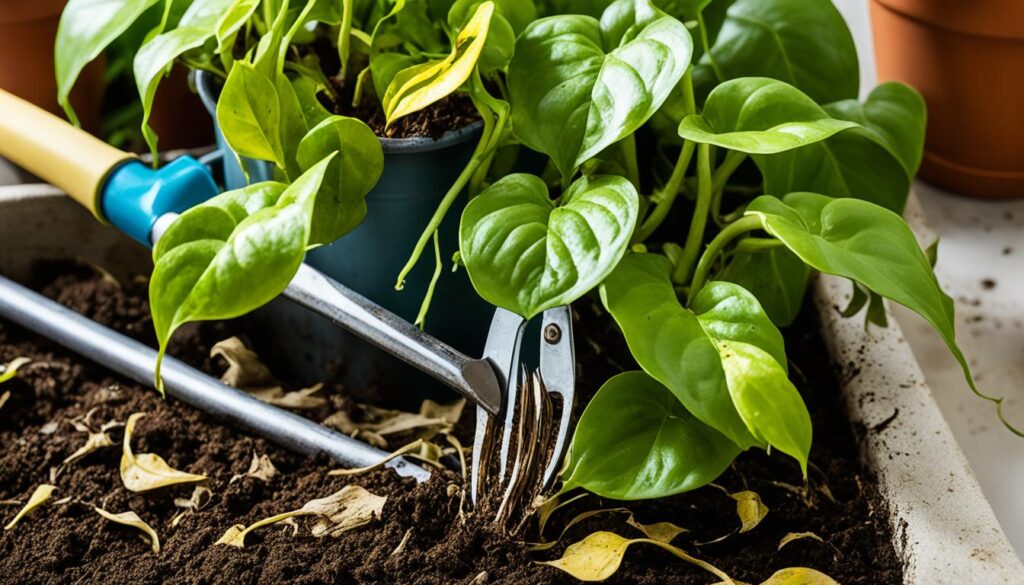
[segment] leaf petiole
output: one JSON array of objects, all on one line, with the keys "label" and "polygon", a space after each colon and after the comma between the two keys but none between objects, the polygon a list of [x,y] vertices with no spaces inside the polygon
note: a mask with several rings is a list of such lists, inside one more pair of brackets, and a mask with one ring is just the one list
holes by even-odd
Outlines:
[{"label": "leaf petiole", "polygon": [[694,273],[687,302],[687,306],[691,303],[695,295],[702,289],[710,270],[711,265],[727,244],[740,235],[761,228],[762,224],[760,217],[753,215],[745,216],[734,222],[727,225],[712,240],[701,257]]},{"label": "leaf petiole", "polygon": [[711,174],[710,148],[709,144],[698,144],[697,149],[698,190],[696,203],[689,232],[679,262],[676,266],[672,276],[675,283],[680,284],[685,283],[691,272],[698,255],[703,239],[711,204],[713,186]]},{"label": "leaf petiole", "polygon": [[715,170],[712,180],[712,198],[711,213],[714,220],[718,225],[724,225],[726,222],[721,215],[721,205],[725,187],[729,179],[735,171],[747,158],[747,154],[739,151],[729,150],[726,155],[721,165]]}]

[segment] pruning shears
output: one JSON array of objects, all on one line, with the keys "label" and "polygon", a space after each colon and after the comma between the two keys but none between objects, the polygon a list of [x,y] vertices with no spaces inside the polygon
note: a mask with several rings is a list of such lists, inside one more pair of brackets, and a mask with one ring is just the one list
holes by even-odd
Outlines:
[{"label": "pruning shears", "polygon": [[[541,331],[539,371],[530,376],[518,363],[526,322],[522,317],[498,307],[491,323],[482,358],[468,357],[366,298],[304,263],[282,294],[445,383],[477,406],[477,429],[474,445],[472,495],[475,503],[486,482],[494,436],[500,432],[499,479],[521,481],[527,467],[548,459],[538,480],[544,487],[551,486],[565,452],[574,395],[575,366],[570,308],[566,305],[544,311]],[[145,246],[152,246],[180,213],[220,193],[208,164],[184,155],[156,169],[23,100],[0,89],[0,154],[61,189],[93,214],[99,221],[111,224]],[[140,364],[152,364],[155,356],[138,357],[151,349],[123,344],[116,334],[80,316],[47,304],[52,303],[5,279],[0,279],[6,302],[0,302],[1,314],[135,379],[153,374]],[[286,427],[293,425],[322,427],[300,417],[267,416],[273,407],[254,400],[218,401],[229,394],[236,397],[238,391],[217,383],[202,383],[203,393],[195,392],[196,376],[165,375],[166,392],[198,407],[215,410],[254,431],[302,452],[324,450],[346,463],[368,465],[386,455],[348,437],[333,432],[334,448],[324,449],[324,433],[303,435]],[[544,437],[512,438],[513,424],[531,416],[538,428],[554,427],[541,419],[552,419],[551,395],[562,399],[553,442]],[[125,351],[99,351],[109,343],[119,343]],[[348,450],[361,456],[343,458]],[[528,443],[542,443],[541,448],[529,448]]]}]

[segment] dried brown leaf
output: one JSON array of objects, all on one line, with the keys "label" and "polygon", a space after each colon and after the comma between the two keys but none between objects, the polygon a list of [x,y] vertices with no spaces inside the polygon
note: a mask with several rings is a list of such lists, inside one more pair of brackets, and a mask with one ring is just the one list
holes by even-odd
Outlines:
[{"label": "dried brown leaf", "polygon": [[129,511],[117,514],[111,513],[98,507],[94,507],[94,510],[101,516],[113,522],[135,528],[141,531],[147,536],[154,553],[160,553],[160,541],[156,532],[133,511]]},{"label": "dried brown leaf", "polygon": [[63,460],[62,465],[66,466],[80,459],[97,450],[108,447],[115,446],[115,444],[108,433],[102,431],[98,432],[93,432],[89,431],[85,444]]},{"label": "dried brown leaf", "polygon": [[251,477],[268,483],[278,472],[270,459],[267,455],[259,455],[253,450],[253,458],[246,473],[233,476],[229,481],[229,484],[234,482],[243,477]]},{"label": "dried brown leaf", "polygon": [[124,432],[123,451],[120,466],[120,474],[123,483],[128,490],[134,492],[142,492],[167,486],[206,480],[205,476],[180,471],[172,468],[159,455],[148,453],[135,455],[131,449],[130,440],[136,422],[143,417],[146,413],[135,413],[129,416]]},{"label": "dried brown leaf", "polygon": [[21,519],[49,500],[56,488],[56,486],[48,484],[40,484],[33,492],[28,501],[24,506],[4,528],[5,531],[9,531],[15,527]]},{"label": "dried brown leaf", "polygon": [[755,492],[750,490],[746,490],[740,492],[729,494],[737,503],[737,514],[741,522],[740,533],[744,533],[753,529],[762,521],[769,511],[769,510],[762,502],[759,495]]},{"label": "dried brown leaf", "polygon": [[205,507],[209,503],[212,498],[212,491],[208,488],[198,484],[194,489],[192,494],[189,499],[181,498],[174,498],[173,502],[176,507],[194,511],[198,511]]},{"label": "dried brown leaf", "polygon": [[275,406],[296,410],[304,410],[320,408],[328,404],[327,398],[320,396],[316,396],[323,388],[323,383],[318,383],[311,387],[295,391],[285,392],[280,386],[257,389],[246,389],[251,395],[262,401]]},{"label": "dried brown leaf", "polygon": [[378,462],[372,465],[361,468],[347,469],[337,469],[329,471],[327,475],[336,476],[351,476],[363,474],[381,467],[396,458],[414,452],[418,452],[422,449],[425,442],[420,438],[400,448]]},{"label": "dried brown leaf", "polygon": [[270,371],[259,359],[256,353],[246,347],[239,337],[231,337],[215,344],[210,352],[211,359],[220,355],[228,364],[228,368],[221,376],[221,381],[231,386],[246,390],[278,386],[279,384]]}]

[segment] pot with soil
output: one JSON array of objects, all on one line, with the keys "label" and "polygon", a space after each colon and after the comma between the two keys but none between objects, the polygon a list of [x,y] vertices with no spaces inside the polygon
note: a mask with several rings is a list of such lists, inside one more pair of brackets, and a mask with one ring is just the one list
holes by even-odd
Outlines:
[{"label": "pot with soil", "polygon": [[[377,183],[365,196],[366,214],[360,225],[339,239],[308,252],[306,262],[410,322],[416,319],[423,299],[434,278],[435,266],[420,262],[405,278],[405,285],[401,291],[395,289],[395,279],[441,200],[468,164],[483,127],[467,98],[455,95],[421,112],[415,119],[405,119],[385,137],[383,110],[373,108],[374,101],[360,113],[378,136],[383,154],[383,170]],[[384,381],[423,384],[430,381],[396,359],[351,336],[320,317],[303,310],[274,312],[273,317],[285,321],[267,321],[270,327],[296,335],[283,335],[274,345],[261,348],[269,353],[287,353],[296,369],[315,375],[325,373],[326,367],[341,360],[345,365],[346,379],[353,381],[372,376]],[[494,310],[477,298],[465,272],[443,274],[431,291],[436,301],[424,329],[463,352],[476,355],[482,351],[487,322]],[[274,163],[236,156],[215,121],[219,84],[211,74],[199,71],[196,77],[200,96],[213,119],[217,145],[224,154],[222,161],[223,182],[227,190],[274,178]],[[458,198],[438,228],[441,259],[450,259],[457,250],[458,220],[466,200]],[[303,337],[315,329],[317,344],[302,343]]]},{"label": "pot with soil", "polygon": [[984,0],[968,3],[944,0],[871,0],[871,18],[879,80],[901,80],[919,89],[929,104],[928,131],[921,173],[923,178],[952,191],[978,197],[1024,197],[1024,135],[1019,131],[1024,125],[1024,76],[1019,72],[1024,71],[1024,5],[1013,0]]},{"label": "pot with soil", "polygon": [[[0,318],[0,363],[29,358],[0,389],[0,494],[2,522],[8,524],[40,483],[57,486],[50,500],[0,535],[0,573],[15,583],[88,582],[114,578],[146,583],[204,580],[380,583],[385,582],[572,583],[557,569],[530,561],[560,558],[567,545],[601,529],[641,537],[641,530],[626,525],[622,502],[589,496],[553,513],[543,534],[551,542],[582,511],[609,510],[580,520],[550,550],[528,553],[521,543],[475,515],[458,512],[460,475],[442,470],[422,485],[385,470],[352,477],[330,477],[331,462],[299,457],[126,380]],[[808,404],[817,438],[810,457],[813,471],[805,485],[798,468],[779,454],[747,453],[714,486],[662,499],[624,504],[642,525],[668,521],[686,530],[671,543],[745,582],[756,583],[785,566],[814,568],[842,583],[934,585],[1013,582],[1023,569],[1008,545],[941,415],[897,326],[869,332],[834,309],[850,301],[843,281],[828,277],[813,286],[813,301],[786,335],[792,361],[791,376]],[[50,186],[28,185],[0,189],[0,264],[3,275],[26,282],[71,308],[146,343],[155,344],[144,287],[151,259],[142,247],[102,225]],[[315,538],[305,528],[316,521],[295,517],[301,532],[269,526],[251,531],[242,548],[214,544],[234,524],[251,524],[335,492],[352,483],[387,499],[378,519],[335,538]],[[134,452],[160,454],[173,468],[208,477],[193,509],[194,483],[139,493],[126,490],[118,473],[123,429],[107,428],[112,444],[63,463],[86,442],[85,421],[95,431],[109,421],[124,421],[135,412],[146,412],[131,432]],[[580,384],[587,396],[630,357],[607,317],[595,321],[590,303],[579,303],[579,336],[596,342],[579,346]],[[653,545],[633,544],[625,556],[614,582],[704,584],[715,578]],[[236,334],[257,341],[275,334],[244,320],[204,323],[174,341],[171,352],[215,376],[225,373],[226,361],[208,356],[213,345]],[[359,401],[392,407],[370,386],[348,387],[329,381],[314,407],[296,411],[317,421],[365,415]],[[138,529],[106,520],[92,506],[114,513],[133,511],[161,538],[160,554],[136,536]],[[755,492],[767,511],[759,523],[742,533],[734,493]],[[453,433],[467,441],[472,416],[467,409]],[[521,538],[538,539],[535,524]],[[406,439],[388,434],[393,447]],[[281,379],[288,390],[301,381]],[[253,467],[254,456],[271,461]]]}]

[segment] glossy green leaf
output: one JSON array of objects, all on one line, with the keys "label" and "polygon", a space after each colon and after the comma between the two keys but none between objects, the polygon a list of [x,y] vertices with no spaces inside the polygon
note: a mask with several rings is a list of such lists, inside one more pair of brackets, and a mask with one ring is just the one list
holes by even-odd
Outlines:
[{"label": "glossy green leaf", "polygon": [[899,215],[869,202],[848,198],[834,199],[814,193],[792,193],[781,199],[768,196],[758,197],[748,206],[746,214],[759,217],[765,229],[814,269],[855,280],[877,294],[897,302],[918,313],[936,329],[960,364],[971,387],[977,392],[966,361],[955,341],[953,302],[941,289],[924,254],[910,229]]},{"label": "glossy green leaf", "polygon": [[545,183],[535,175],[513,174],[499,180],[470,201],[463,213],[460,230],[460,252],[475,289],[487,301],[529,318],[549,308],[572,302],[599,284],[623,257],[637,220],[639,200],[634,187],[623,177],[605,176],[578,179],[563,195],[561,204],[557,205],[550,199]]},{"label": "glossy green leaf", "polygon": [[571,176],[576,168],[608,146],[631,134],[655,113],[680,81],[690,62],[692,42],[684,24],[656,8],[646,0],[620,0],[607,8],[600,22],[590,17],[577,15],[552,16],[532,23],[517,39],[514,56],[507,70],[513,128],[517,138],[527,146],[550,156],[564,176]]},{"label": "glossy green leaf", "polygon": [[789,84],[769,78],[749,77],[728,81],[720,85],[709,95],[701,114],[687,116],[679,125],[679,135],[686,139],[752,154],[774,154],[821,141],[838,132],[858,126],[853,122],[834,119],[804,93]]},{"label": "glossy green leaf", "polygon": [[802,191],[816,192],[835,197],[855,197],[876,203],[896,212],[903,212],[911,181],[920,163],[924,139],[926,112],[924,101],[916,91],[902,84],[888,83],[878,86],[863,104],[850,100],[827,105],[824,109],[833,117],[857,122],[861,127],[840,133],[823,142],[790,152],[769,156],[754,157],[765,178],[765,188],[768,193],[779,194]]},{"label": "glossy green leaf", "polygon": [[859,88],[859,69],[854,41],[842,16],[830,0],[736,0],[729,8],[713,46],[703,59],[720,81],[751,76],[768,77],[784,81],[800,89],[819,104],[857,97]]},{"label": "glossy green leaf", "polygon": [[55,41],[55,69],[58,101],[72,121],[78,122],[68,100],[71,90],[85,65],[97,58],[105,49],[137,20],[147,9],[155,4],[157,0],[69,0],[62,13]]},{"label": "glossy green leaf", "polygon": [[726,436],[744,450],[759,443],[748,431],[732,402],[717,347],[694,312],[682,306],[677,299],[670,277],[672,265],[663,257],[651,254],[630,254],[624,258],[603,283],[600,290],[602,301],[622,331],[632,354],[644,371],[669,389],[681,404],[698,419]]},{"label": "glossy green leaf", "polygon": [[217,119],[224,136],[231,148],[240,156],[275,162],[281,168],[285,168],[285,157],[279,134],[281,119],[280,105],[275,84],[246,61],[238,61],[234,66],[226,81],[217,104]]},{"label": "glossy green leaf", "polygon": [[788,361],[786,357],[784,341],[782,335],[768,316],[755,296],[735,283],[718,281],[714,281],[705,285],[692,301],[690,307],[709,336],[719,342],[740,342],[755,346],[774,358],[784,372],[788,371]]},{"label": "glossy green leaf", "polygon": [[307,77],[301,75],[292,80],[292,85],[305,120],[305,125],[309,128],[314,127],[332,115],[323,105],[319,100],[318,95],[320,89],[315,81]]},{"label": "glossy green leaf", "polygon": [[218,45],[217,51],[223,56],[227,55],[230,64],[231,50],[233,49],[238,32],[252,17],[259,4],[259,0],[235,0],[223,14],[217,24],[215,35]]},{"label": "glossy green leaf", "polygon": [[453,93],[468,79],[476,66],[486,41],[494,9],[493,1],[480,3],[472,17],[457,35],[451,52],[445,59],[433,61],[404,70],[395,75],[385,93],[382,102],[389,124],[406,115],[420,110]]},{"label": "glossy green leaf", "polygon": [[302,262],[308,243],[316,195],[330,160],[326,158],[285,188],[273,183],[264,183],[225,193],[187,211],[169,227],[154,251],[155,265],[150,284],[150,304],[161,357],[173,332],[184,323],[192,321],[234,318],[262,306],[283,291]]},{"label": "glossy green leaf", "polygon": [[595,395],[581,416],[573,437],[566,469],[563,473],[563,492],[579,486],[603,497],[627,500],[664,497],[701,487],[714,480],[725,470],[740,451],[731,441],[690,414],[669,390],[643,372],[625,372],[607,381]]},{"label": "glossy green leaf", "polygon": [[310,169],[330,153],[338,153],[330,164],[324,177],[316,203],[309,244],[323,244],[331,242],[355,228],[362,220],[366,213],[365,197],[378,181],[383,170],[384,158],[380,141],[369,127],[358,119],[341,116],[331,116],[312,128],[299,144],[297,157],[299,165],[304,169]]},{"label": "glossy green leaf", "polygon": [[738,341],[719,341],[718,346],[730,394],[737,410],[750,431],[759,440],[797,459],[805,476],[812,435],[810,415],[799,393],[788,378],[784,369],[773,356],[755,345]]},{"label": "glossy green leaf", "polygon": [[[494,0],[495,8],[485,45],[479,59],[479,65],[481,73],[502,69],[507,66],[514,52],[515,38],[526,26],[537,18],[537,12],[533,0]],[[459,32],[482,0],[457,0],[452,6],[448,14],[448,24],[451,31]]]},{"label": "glossy green leaf", "polygon": [[[303,108],[294,86],[284,73],[278,71],[275,75],[275,88],[278,99],[281,123],[279,133],[279,138],[284,158],[286,176],[290,178],[298,177],[302,170],[310,166],[301,167],[297,159],[297,152],[301,141],[306,135],[309,129]],[[317,161],[327,155],[326,151]]]},{"label": "glossy green leaf", "polygon": [[738,284],[755,296],[775,325],[781,327],[789,326],[797,317],[802,307],[811,271],[802,260],[786,248],[780,247],[768,250],[750,253],[737,253],[718,278]]}]

